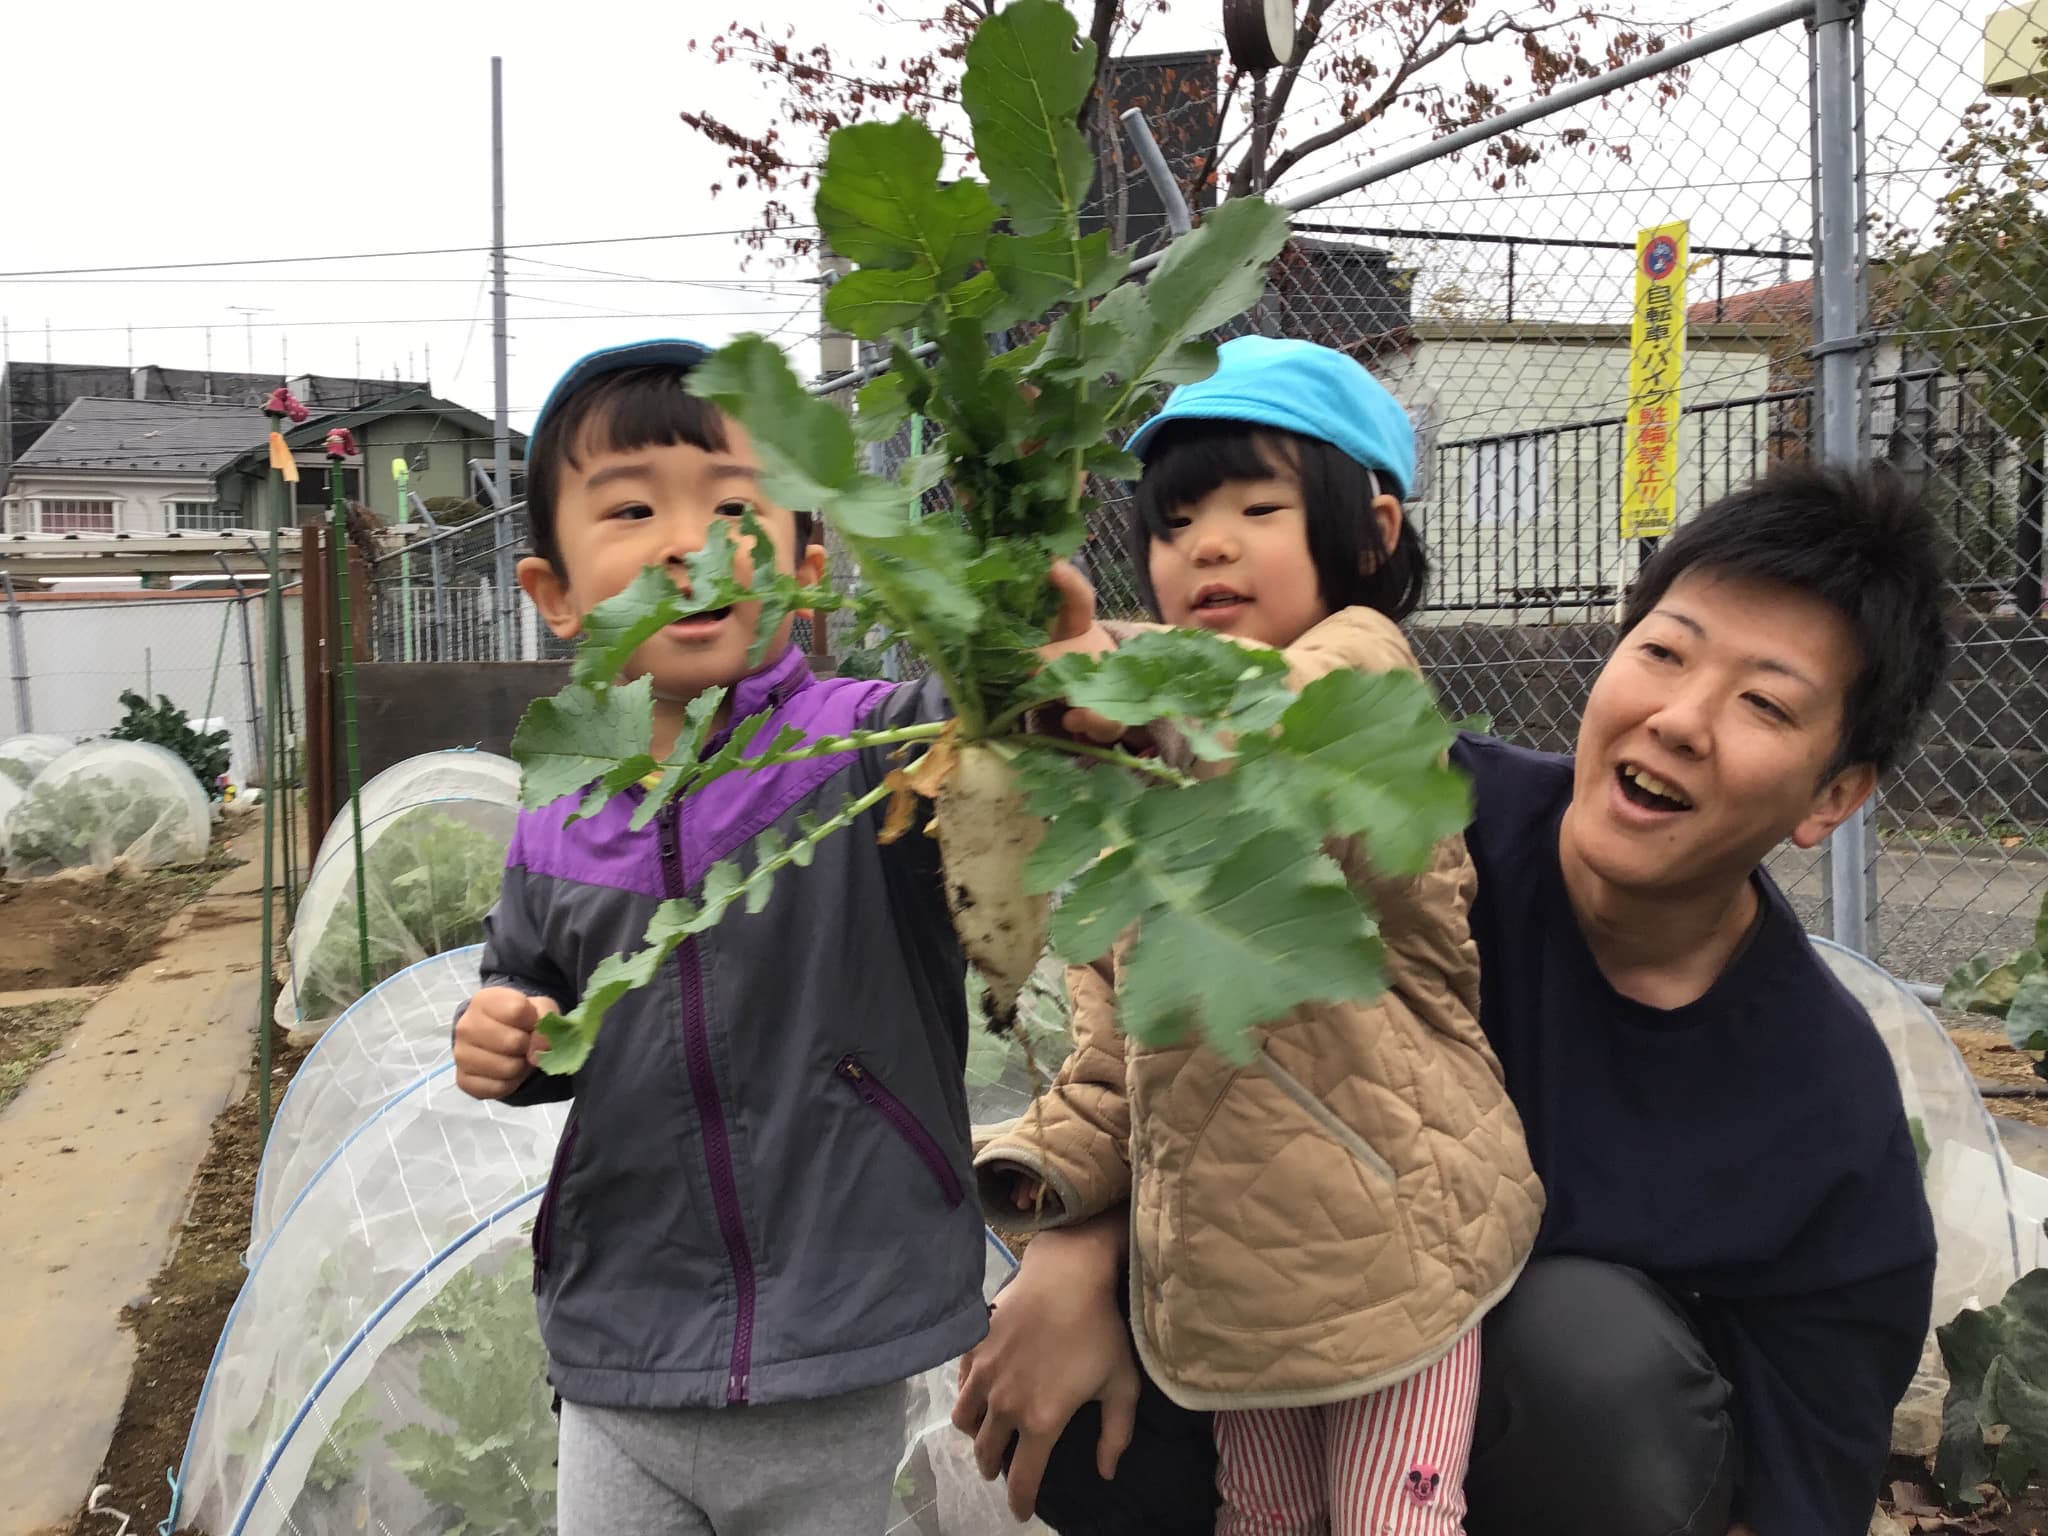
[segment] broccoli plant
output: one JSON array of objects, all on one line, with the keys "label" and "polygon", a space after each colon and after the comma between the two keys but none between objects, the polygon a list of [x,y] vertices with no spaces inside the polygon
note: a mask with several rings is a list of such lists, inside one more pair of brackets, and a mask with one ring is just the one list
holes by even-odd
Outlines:
[{"label": "broccoli plant", "polygon": [[[478,827],[429,803],[400,812],[365,849],[363,877],[369,900],[370,979],[372,985],[429,956],[481,942],[484,918],[501,886],[507,839],[504,832]],[[294,977],[300,1017],[311,1020],[331,1018],[363,994],[359,969],[356,892],[340,900],[319,932],[307,964]]]},{"label": "broccoli plant", "polygon": [[160,695],[154,707],[143,696],[126,690],[118,697],[126,712],[121,722],[110,734],[115,739],[143,742],[161,746],[186,762],[210,798],[221,798],[221,781],[230,768],[229,731],[202,732],[194,727],[185,713],[166,696]]},{"label": "broccoli plant", "polygon": [[[1943,990],[1943,1007],[1958,1011],[1981,1013],[2003,1020],[2010,1042],[2021,1051],[2048,1051],[2048,896],[2044,896],[2036,921],[2034,944],[2003,958],[1990,953],[1980,954],[1956,970]],[[2045,1063],[2036,1063],[2036,1072],[2041,1073]]]},{"label": "broccoli plant", "polygon": [[[831,135],[815,210],[828,245],[856,265],[826,296],[830,323],[889,350],[890,368],[860,390],[853,416],[807,391],[776,347],[756,335],[735,341],[694,370],[689,386],[747,428],[777,502],[822,514],[859,568],[859,625],[881,645],[904,644],[944,683],[954,719],[815,741],[746,720],[707,752],[722,698],[701,696],[671,757],[653,759],[651,682],[618,680],[637,646],[672,621],[753,597],[765,638],[791,609],[844,606],[835,593],[802,591],[759,561],[751,587],[733,579],[734,542],[720,534],[693,560],[688,592],[653,568],[590,616],[568,689],[531,707],[514,742],[531,807],[581,792],[580,815],[653,776],[635,824],[716,776],[878,745],[902,751],[906,761],[884,784],[708,873],[698,893],[658,908],[641,951],[601,963],[569,1018],[546,1020],[548,1071],[574,1070],[607,1008],[739,903],[758,911],[776,874],[890,802],[880,836],[902,835],[927,797],[957,929],[1002,1027],[1048,938],[1064,959],[1088,962],[1129,932],[1121,1024],[1151,1042],[1196,1029],[1216,1048],[1243,1060],[1251,1027],[1309,1001],[1375,996],[1384,986],[1373,918],[1324,846],[1332,838],[1363,838],[1381,872],[1412,872],[1468,815],[1467,787],[1443,760],[1452,736],[1419,678],[1335,672],[1293,692],[1282,656],[1195,631],[1148,633],[1102,657],[1037,662],[1060,603],[1048,573],[1085,538],[1088,476],[1135,477],[1140,466],[1118,445],[1169,388],[1214,369],[1213,334],[1255,303],[1288,230],[1283,211],[1257,198],[1223,203],[1138,282],[1105,234],[1080,232],[1094,161],[1075,123],[1094,74],[1094,52],[1058,0],[1014,0],[985,19],[967,47],[961,96],[981,178],[947,175],[940,140],[915,119],[856,124]],[[1040,706],[1058,698],[1134,727],[1166,721],[1202,761],[1234,760],[1230,773],[1203,773],[1039,729]],[[863,469],[860,443],[889,440],[913,415],[926,423],[925,448],[891,478]],[[927,491],[949,485],[953,515],[921,515]],[[1022,331],[1033,339],[1001,352],[991,339]]]}]

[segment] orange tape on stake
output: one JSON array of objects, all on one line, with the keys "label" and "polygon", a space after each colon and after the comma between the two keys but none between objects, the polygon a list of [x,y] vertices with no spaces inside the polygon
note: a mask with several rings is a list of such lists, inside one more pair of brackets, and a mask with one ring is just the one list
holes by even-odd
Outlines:
[{"label": "orange tape on stake", "polygon": [[298,466],[281,433],[271,432],[268,441],[269,467],[280,472],[287,483],[297,484],[299,480]]}]

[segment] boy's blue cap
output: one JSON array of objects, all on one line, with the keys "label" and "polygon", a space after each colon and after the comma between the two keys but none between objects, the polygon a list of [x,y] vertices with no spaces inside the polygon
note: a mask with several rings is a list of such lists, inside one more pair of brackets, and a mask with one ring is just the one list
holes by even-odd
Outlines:
[{"label": "boy's blue cap", "polygon": [[691,369],[711,355],[711,349],[694,341],[676,338],[659,338],[622,344],[590,352],[573,364],[554,385],[534,422],[530,437],[537,437],[551,414],[572,392],[594,379],[614,371],[650,365],[665,365]]},{"label": "boy's blue cap", "polygon": [[1329,348],[1302,340],[1249,336],[1226,341],[1218,350],[1218,367],[1207,379],[1175,388],[1162,409],[1142,425],[1127,443],[1129,450],[1143,459],[1146,444],[1165,423],[1181,420],[1230,420],[1278,428],[1330,443],[1367,468],[1393,482],[1388,491],[1404,500],[1415,480],[1416,446],[1412,423],[1393,395],[1356,360]]}]

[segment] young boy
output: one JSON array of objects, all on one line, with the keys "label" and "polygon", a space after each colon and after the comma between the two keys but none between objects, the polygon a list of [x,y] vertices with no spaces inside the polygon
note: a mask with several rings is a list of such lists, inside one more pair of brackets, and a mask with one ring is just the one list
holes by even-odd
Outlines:
[{"label": "young boy", "polygon": [[[482,963],[484,985],[455,1027],[457,1080],[469,1094],[523,1105],[570,1097],[574,1104],[534,1226],[535,1287],[551,1382],[560,1397],[559,1520],[563,1536],[693,1532],[860,1536],[881,1531],[904,1435],[905,1379],[960,1355],[985,1334],[982,1225],[970,1199],[963,970],[928,837],[878,845],[879,811],[823,844],[809,868],[784,870],[760,915],[736,915],[683,947],[665,976],[614,1006],[585,1067],[569,1078],[537,1074],[540,1017],[573,1004],[604,957],[636,949],[659,901],[693,894],[715,861],[742,856],[757,835],[874,787],[891,766],[879,750],[723,777],[668,807],[641,833],[629,829],[640,792],[617,796],[597,817],[565,825],[576,795],[520,817]],[[677,574],[716,522],[754,512],[774,546],[739,550],[734,567],[744,582],[759,558],[815,583],[826,560],[806,517],[767,502],[746,432],[684,388],[705,349],[684,341],[650,341],[598,352],[571,367],[545,403],[529,446],[528,514],[535,555],[519,564],[520,584],[555,635],[574,640],[590,610],[653,565]],[[761,710],[813,737],[944,717],[939,687],[815,679],[783,620],[759,669],[748,669],[759,605],[743,603],[670,626],[635,652],[626,674],[654,679],[657,756],[672,752],[689,702],[706,689],[731,686],[719,733]]]}]

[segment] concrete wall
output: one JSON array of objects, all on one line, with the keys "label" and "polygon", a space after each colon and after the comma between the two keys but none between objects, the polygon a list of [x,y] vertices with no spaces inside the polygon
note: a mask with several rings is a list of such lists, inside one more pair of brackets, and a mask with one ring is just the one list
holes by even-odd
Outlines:
[{"label": "concrete wall", "polygon": [[[30,729],[82,740],[107,734],[125,713],[118,699],[123,690],[166,696],[197,720],[213,694],[212,712],[231,732],[232,775],[239,782],[260,759],[260,743],[250,723],[249,664],[234,596],[206,593],[172,598],[147,593],[135,596],[28,597],[21,603],[19,624],[0,606],[0,739]],[[286,597],[284,623],[293,666],[287,669],[295,701],[301,690],[296,668],[300,631],[298,598]],[[248,622],[254,646],[254,682],[259,702],[264,688],[261,598],[248,601]],[[23,720],[16,679],[26,672],[29,719]]]},{"label": "concrete wall", "polygon": [[[1436,565],[1431,601],[1456,608],[1484,606],[1541,592],[1574,593],[1622,585],[1636,558],[1619,536],[1622,427],[1585,428],[1584,423],[1623,416],[1627,407],[1629,348],[1625,327],[1423,326],[1410,356],[1375,362],[1375,370],[1416,418],[1425,442],[1421,493],[1411,508]],[[1678,513],[1682,519],[1767,466],[1771,408],[1745,407],[1704,417],[1682,417],[1679,435]],[[1770,389],[1770,361],[1762,341],[1707,336],[1689,342],[1682,378],[1683,406],[1747,399]],[[1464,447],[1452,446],[1554,428],[1578,428],[1517,443]]]}]

